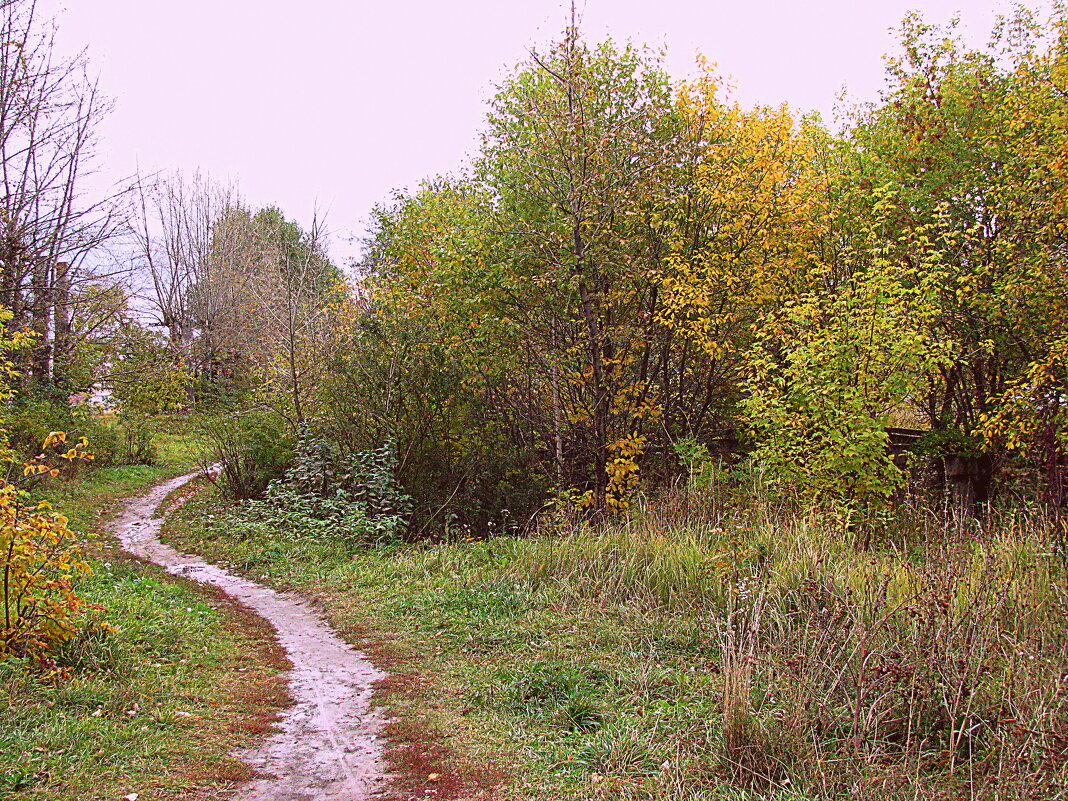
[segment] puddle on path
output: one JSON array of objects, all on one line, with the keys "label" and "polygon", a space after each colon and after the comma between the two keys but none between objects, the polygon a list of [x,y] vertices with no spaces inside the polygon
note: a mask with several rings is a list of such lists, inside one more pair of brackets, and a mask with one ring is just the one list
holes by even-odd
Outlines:
[{"label": "puddle on path", "polygon": [[280,730],[259,748],[239,754],[262,777],[238,791],[236,801],[358,801],[380,797],[387,788],[381,733],[385,721],[381,711],[372,708],[372,685],[385,676],[362,655],[341,640],[305,601],[296,596],[279,592],[234,575],[197,557],[178,552],[158,539],[162,520],[153,516],[166,496],[198,475],[192,474],[170,480],[128,503],[111,528],[125,549],[176,574],[215,585],[267,620],[273,627],[293,666],[288,685],[295,703],[277,725]]}]

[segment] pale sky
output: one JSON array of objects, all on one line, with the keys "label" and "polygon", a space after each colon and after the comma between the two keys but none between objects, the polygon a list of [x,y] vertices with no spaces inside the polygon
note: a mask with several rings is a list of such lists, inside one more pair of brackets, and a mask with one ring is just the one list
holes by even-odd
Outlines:
[{"label": "pale sky", "polygon": [[[357,251],[343,237],[364,232],[369,210],[399,188],[414,187],[424,178],[458,169],[474,151],[493,86],[534,47],[542,47],[559,35],[567,21],[568,6],[556,0],[452,0],[349,0],[39,0],[41,15],[57,17],[61,51],[86,49],[103,91],[116,105],[102,130],[100,175],[115,180],[140,170],[199,170],[237,183],[252,206],[275,204],[306,225],[317,208],[334,234],[333,255],[343,260]],[[667,69],[675,78],[689,75],[698,51],[717,64],[736,86],[735,97],[747,105],[788,103],[799,111],[818,110],[829,120],[843,85],[856,100],[875,100],[883,84],[883,54],[893,49],[895,28],[908,10],[919,9],[929,21],[945,22],[958,11],[968,40],[985,43],[996,13],[1010,10],[1002,0],[667,0],[579,0],[583,32],[590,41],[609,37],[668,48]]]}]

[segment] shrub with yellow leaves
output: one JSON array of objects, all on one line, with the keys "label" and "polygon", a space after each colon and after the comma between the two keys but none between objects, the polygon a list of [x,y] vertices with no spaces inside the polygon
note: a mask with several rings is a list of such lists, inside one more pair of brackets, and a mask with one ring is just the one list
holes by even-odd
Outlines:
[{"label": "shrub with yellow leaves", "polygon": [[630,504],[628,496],[638,485],[640,474],[638,462],[644,450],[647,438],[634,432],[631,436],[622,438],[610,445],[611,457],[605,466],[608,477],[607,502],[610,509],[615,512],[621,512],[629,508]]},{"label": "shrub with yellow leaves", "polygon": [[70,446],[65,432],[52,432],[48,436],[39,455],[23,466],[19,483],[12,482],[12,469],[0,483],[0,561],[3,616],[0,622],[0,657],[12,654],[40,659],[73,637],[76,633],[80,600],[74,590],[73,577],[91,572],[65,516],[54,512],[47,501],[32,501],[29,490],[37,480],[58,475],[60,463],[92,460],[86,438]]}]

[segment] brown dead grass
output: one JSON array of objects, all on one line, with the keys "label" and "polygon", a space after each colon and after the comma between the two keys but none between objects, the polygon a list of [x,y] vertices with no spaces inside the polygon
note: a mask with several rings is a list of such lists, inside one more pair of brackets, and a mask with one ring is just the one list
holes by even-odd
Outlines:
[{"label": "brown dead grass", "polygon": [[414,801],[428,798],[457,800],[492,799],[507,777],[495,766],[473,764],[471,760],[449,743],[446,735],[435,727],[426,717],[411,713],[412,707],[428,703],[434,684],[424,677],[402,673],[392,673],[378,685],[378,696],[394,714],[384,732],[388,742],[386,757],[394,776],[390,801]]}]

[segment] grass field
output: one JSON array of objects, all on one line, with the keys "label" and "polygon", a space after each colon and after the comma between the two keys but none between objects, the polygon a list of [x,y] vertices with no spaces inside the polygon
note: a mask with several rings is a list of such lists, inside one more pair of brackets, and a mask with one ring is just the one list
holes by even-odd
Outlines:
[{"label": "grass field", "polygon": [[405,722],[439,732],[453,752],[456,773],[478,766],[509,777],[495,798],[621,798],[699,801],[863,799],[1053,799],[1067,797],[1068,727],[1068,575],[1034,517],[1008,517],[981,529],[948,531],[933,520],[917,520],[864,549],[818,518],[747,509],[681,513],[670,502],[639,512],[628,522],[598,529],[581,528],[526,538],[346,549],[292,525],[282,532],[208,491],[181,510],[168,526],[168,537],[248,574],[314,595],[343,634],[365,647],[400,656],[405,691],[390,700]]}]

